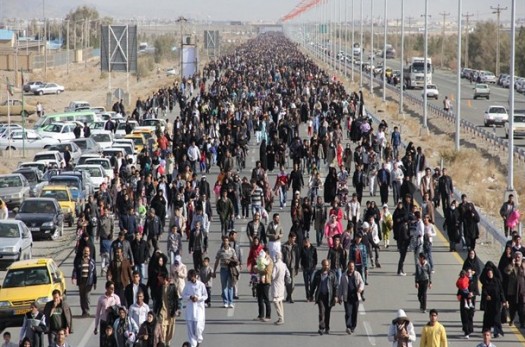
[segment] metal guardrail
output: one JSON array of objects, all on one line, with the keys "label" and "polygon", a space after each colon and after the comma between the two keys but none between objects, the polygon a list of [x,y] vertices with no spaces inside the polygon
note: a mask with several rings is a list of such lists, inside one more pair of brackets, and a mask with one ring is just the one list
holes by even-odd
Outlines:
[{"label": "metal guardrail", "polygon": [[[474,124],[466,120],[462,120],[461,125],[463,129],[473,134],[481,137],[493,144],[502,148],[508,148],[508,141],[500,138],[493,133],[484,129],[480,129]],[[495,241],[499,243],[501,248],[503,249],[508,241],[504,234],[483,214],[479,212],[481,226],[486,232],[492,236]],[[446,112],[435,105],[428,103],[427,106],[431,112],[446,119],[451,122],[455,122],[455,115],[451,112]],[[404,96],[405,100],[413,103],[423,108],[424,101],[405,92]],[[525,150],[515,147],[515,152],[520,160],[525,160]],[[381,120],[367,108],[367,113],[373,121],[375,123],[379,124]],[[398,95],[401,90],[389,84],[386,84],[388,90]],[[454,197],[457,201],[461,201],[462,192],[455,188]],[[382,87],[382,80],[378,78],[374,78],[374,81],[378,83]],[[364,80],[370,80],[369,74],[363,74]],[[355,71],[360,72],[354,66],[350,66],[346,66]],[[406,147],[406,145],[403,141],[401,146]]]}]

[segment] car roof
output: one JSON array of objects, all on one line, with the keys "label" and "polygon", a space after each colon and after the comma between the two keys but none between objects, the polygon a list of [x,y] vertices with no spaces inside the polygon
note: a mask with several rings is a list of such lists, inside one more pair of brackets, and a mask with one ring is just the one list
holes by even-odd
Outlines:
[{"label": "car roof", "polygon": [[[54,262],[54,260],[50,258],[35,258],[31,259],[18,261],[16,261],[9,266],[8,270],[29,268],[37,266],[46,266],[46,267],[50,265]],[[55,199],[50,199],[53,200]]]},{"label": "car roof", "polygon": [[[47,185],[42,188],[42,191],[47,190],[69,190],[69,188],[67,186],[63,185]],[[54,177],[56,177],[55,175]]]},{"label": "car roof", "polygon": [[[32,172],[36,172],[40,171],[39,169],[33,166],[27,166],[25,167],[21,167],[12,172],[15,173],[19,173],[31,171]],[[26,163],[21,163],[24,164],[28,164]]]},{"label": "car roof", "polygon": [[34,155],[36,156],[37,155],[52,154],[59,154],[60,156],[60,152],[55,150],[51,150],[53,151],[44,151],[38,152]]},{"label": "car roof", "polygon": [[[57,201],[53,198],[37,197],[31,197],[33,198],[28,198],[24,199],[24,202],[33,201],[48,201],[55,202]],[[54,177],[56,177],[55,175]]]}]

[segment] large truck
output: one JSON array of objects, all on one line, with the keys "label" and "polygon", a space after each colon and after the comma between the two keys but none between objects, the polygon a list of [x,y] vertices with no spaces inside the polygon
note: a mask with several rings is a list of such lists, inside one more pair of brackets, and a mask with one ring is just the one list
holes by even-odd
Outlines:
[{"label": "large truck", "polygon": [[[425,65],[425,59],[420,57],[413,57],[408,65],[404,69],[404,81],[406,89],[424,88],[425,80],[425,75],[424,71]],[[431,58],[427,58],[427,76],[426,74],[427,85],[432,83],[432,74],[433,68]]]},{"label": "large truck", "polygon": [[386,59],[395,59],[396,57],[396,51],[394,47],[390,44],[387,44],[385,48],[386,54]]}]

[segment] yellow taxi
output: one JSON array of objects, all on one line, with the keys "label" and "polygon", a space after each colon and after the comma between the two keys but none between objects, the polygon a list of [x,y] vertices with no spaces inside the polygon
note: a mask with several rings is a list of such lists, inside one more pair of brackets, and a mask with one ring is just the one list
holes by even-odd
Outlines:
[{"label": "yellow taxi", "polygon": [[64,215],[64,221],[67,222],[69,227],[72,227],[74,223],[74,219],[76,212],[76,202],[73,197],[70,190],[71,189],[64,185],[46,185],[42,190],[39,197],[52,198],[56,199],[60,206]]},{"label": "yellow taxi", "polygon": [[133,130],[132,134],[142,134],[144,137],[145,141],[145,145],[153,146],[152,147],[153,150],[156,150],[157,146],[157,138],[155,134],[154,130],[149,127],[137,127]]},{"label": "yellow taxi", "polygon": [[62,294],[66,294],[66,281],[64,273],[60,270],[54,260],[49,258],[34,259],[24,260],[15,262],[7,268],[7,272],[0,290],[0,331],[10,326],[22,323],[24,314],[29,311],[31,303],[36,302],[41,310],[46,303],[52,300],[52,292],[57,288]]},{"label": "yellow taxi", "polygon": [[132,133],[124,136],[124,139],[129,139],[133,140],[134,144],[134,148],[136,153],[141,153],[143,149],[147,142],[143,134],[141,133]]}]

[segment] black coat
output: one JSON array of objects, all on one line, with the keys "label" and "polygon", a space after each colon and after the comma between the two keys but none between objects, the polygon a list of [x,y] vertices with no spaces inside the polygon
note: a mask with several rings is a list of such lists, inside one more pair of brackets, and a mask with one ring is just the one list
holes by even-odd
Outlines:
[{"label": "black coat", "polygon": [[[124,289],[124,294],[128,308],[132,305],[134,301],[133,298],[133,283],[131,283]],[[147,287],[145,284],[139,283],[139,293],[141,290],[144,294],[144,302],[149,305],[149,296]]]},{"label": "black coat", "polygon": [[[168,296],[167,294],[168,299],[166,303],[165,302],[168,312],[168,313],[171,318],[175,317],[175,314],[178,308],[178,295],[177,290],[174,284],[169,284],[168,287]],[[154,309],[155,314],[158,316],[163,306],[163,302],[162,287],[160,287],[159,295],[156,297]]]}]

